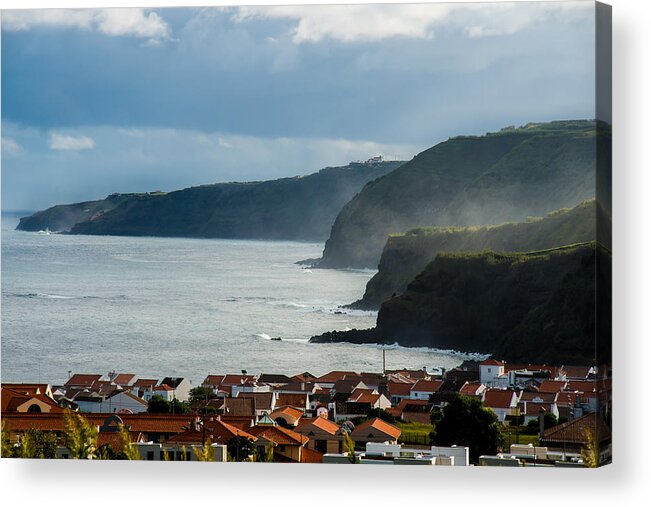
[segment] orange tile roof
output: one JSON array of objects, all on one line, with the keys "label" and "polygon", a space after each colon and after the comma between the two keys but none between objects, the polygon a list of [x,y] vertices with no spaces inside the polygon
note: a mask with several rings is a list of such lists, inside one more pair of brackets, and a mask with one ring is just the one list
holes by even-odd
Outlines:
[{"label": "orange tile roof", "polygon": [[297,429],[300,429],[302,433],[309,433],[308,427],[312,426],[316,427],[329,434],[334,435],[340,430],[340,426],[334,422],[324,417],[317,417],[313,418],[302,418],[299,422]]},{"label": "orange tile roof", "polygon": [[482,385],[481,383],[477,382],[467,382],[459,389],[459,393],[463,395],[470,396],[475,396],[477,395],[477,391]]},{"label": "orange tile roof", "polygon": [[131,382],[133,381],[136,376],[135,374],[126,374],[122,373],[124,374],[119,374],[113,379],[113,383],[117,385],[128,385],[130,381]]},{"label": "orange tile roof", "polygon": [[45,394],[49,386],[48,384],[38,384],[16,383],[1,383],[0,387],[10,389],[13,391],[23,394]]},{"label": "orange tile roof", "polygon": [[273,419],[276,417],[287,416],[295,420],[299,419],[303,416],[304,412],[291,406],[284,406],[286,407],[279,408],[270,413],[269,416]]},{"label": "orange tile roof", "polygon": [[44,394],[24,394],[8,388],[3,385],[0,389],[0,394],[1,410],[4,416],[4,412],[14,412],[22,405],[29,402],[31,400],[37,400],[50,407],[49,412],[52,413],[62,413],[63,409],[53,400]]},{"label": "orange tile roof", "polygon": [[358,434],[370,428],[372,428],[388,435],[395,439],[399,438],[401,434],[401,430],[395,426],[392,425],[384,421],[379,418],[375,418],[362,423],[355,428],[351,434],[353,438],[356,433]]},{"label": "orange tile roof", "polygon": [[303,447],[301,451],[301,458],[300,463],[322,463],[323,459],[323,454],[315,450],[313,450],[307,447]]},{"label": "orange tile roof", "polygon": [[278,426],[265,426],[261,425],[252,427],[250,431],[251,434],[259,438],[263,438],[271,441],[278,445],[298,445],[303,446],[309,441],[308,437],[294,431]]}]

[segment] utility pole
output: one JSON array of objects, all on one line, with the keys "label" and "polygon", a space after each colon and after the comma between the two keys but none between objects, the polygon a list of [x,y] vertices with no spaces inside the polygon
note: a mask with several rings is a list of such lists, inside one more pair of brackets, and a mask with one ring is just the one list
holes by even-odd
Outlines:
[{"label": "utility pole", "polygon": [[386,375],[386,349],[384,345],[383,346],[382,350],[383,366],[383,375]]}]

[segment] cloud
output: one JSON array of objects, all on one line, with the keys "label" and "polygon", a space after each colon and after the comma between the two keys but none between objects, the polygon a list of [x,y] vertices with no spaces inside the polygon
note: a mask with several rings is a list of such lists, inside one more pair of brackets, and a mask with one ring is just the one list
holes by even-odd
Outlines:
[{"label": "cloud", "polygon": [[24,31],[39,27],[66,28],[73,28],[85,30],[96,30],[106,35],[113,36],[132,36],[146,39],[154,43],[170,38],[171,31],[169,25],[155,12],[137,8],[112,8],[110,9],[45,9],[23,10],[5,10],[2,14],[2,29],[10,31]]},{"label": "cloud", "polygon": [[8,137],[1,137],[1,146],[2,156],[15,156],[19,155],[24,152],[24,148],[19,144],[12,138]]},{"label": "cloud", "polygon": [[[364,159],[381,154],[389,158],[409,159],[425,147],[405,144],[386,144],[370,140],[306,137],[266,137],[239,135],[222,131],[203,132],[198,130],[145,127],[139,129],[140,136],[125,135],[124,127],[100,126],[85,126],[83,130],[67,130],[65,136],[54,137],[42,129],[28,128],[7,122],[2,123],[4,137],[18,140],[25,148],[24,155],[3,159],[2,203],[4,209],[40,209],[62,202],[76,202],[103,197],[113,192],[137,192],[157,189],[174,190],[202,184],[232,181],[256,181],[310,174],[324,167],[344,165],[353,160]],[[70,140],[95,139],[95,150],[85,152],[83,157],[65,156],[48,148],[48,142]]]},{"label": "cloud", "polygon": [[324,5],[265,7],[240,7],[234,10],[233,21],[242,22],[262,18],[279,19],[286,18],[298,20],[297,25],[292,29],[294,43],[318,42],[326,38],[330,38],[346,42],[359,41],[373,41],[391,37],[432,38],[432,25],[446,18],[452,8],[450,4],[410,5],[394,5],[342,5],[338,6]]},{"label": "cloud", "polygon": [[85,136],[76,137],[64,134],[52,133],[50,137],[49,144],[50,149],[55,150],[75,151],[86,150],[90,150],[95,148],[95,142],[92,138]]},{"label": "cloud", "polygon": [[239,7],[233,10],[232,20],[241,23],[258,19],[289,19],[297,21],[291,30],[293,43],[315,43],[327,38],[343,42],[374,41],[393,37],[433,39],[436,28],[443,25],[456,27],[467,36],[473,38],[514,34],[535,23],[540,23],[553,18],[562,22],[571,21],[592,11],[594,7],[590,2],[577,1],[573,2],[547,2],[523,4],[514,3],[468,4],[411,4],[291,6],[267,7]]}]

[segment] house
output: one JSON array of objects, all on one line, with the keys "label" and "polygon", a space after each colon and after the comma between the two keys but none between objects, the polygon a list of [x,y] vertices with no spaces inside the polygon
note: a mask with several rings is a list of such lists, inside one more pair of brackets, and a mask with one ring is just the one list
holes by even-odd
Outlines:
[{"label": "house", "polygon": [[143,394],[143,399],[148,402],[150,401],[153,396],[158,396],[162,397],[166,401],[171,402],[175,397],[175,393],[174,389],[166,384],[161,384],[156,386],[146,388]]},{"label": "house", "polygon": [[557,380],[545,380],[538,386],[538,391],[542,393],[557,393],[565,389],[567,385],[567,381]]},{"label": "house", "polygon": [[51,386],[48,384],[38,384],[16,383],[2,383],[0,387],[9,389],[20,394],[29,395],[42,394],[46,396],[52,400],[55,400]]},{"label": "house", "polygon": [[351,380],[355,377],[360,377],[356,372],[348,371],[332,371],[315,379],[315,382],[319,384],[323,388],[331,389],[335,384],[339,380],[344,380],[347,376]]},{"label": "house", "polygon": [[279,374],[261,374],[258,379],[258,382],[276,387],[289,384],[295,381],[291,378],[285,375]]},{"label": "house", "polygon": [[[145,441],[159,442],[163,443],[174,435],[178,434],[195,425],[197,421],[197,417],[193,415],[182,415],[138,413],[140,414],[119,414],[120,418],[130,431],[142,433]],[[63,412],[57,413],[14,413],[3,414],[13,439],[30,428],[34,428],[61,436],[64,430]],[[107,416],[116,414],[85,413],[81,415],[92,425],[99,427],[104,424]]]},{"label": "house", "polygon": [[309,409],[310,405],[309,401],[309,397],[307,393],[298,394],[284,393],[281,392],[277,394],[276,401],[276,407],[291,406],[300,410],[304,411]]},{"label": "house", "polygon": [[610,452],[610,448],[612,436],[611,430],[606,424],[604,420],[596,414],[587,414],[574,420],[555,426],[544,431],[543,436],[540,441],[540,446],[546,446],[551,449],[565,453],[580,453],[588,441],[588,436],[589,432],[595,434],[599,445],[600,453],[600,461],[604,462],[611,459]]},{"label": "house", "polygon": [[596,368],[593,366],[577,366],[563,365],[560,369],[563,375],[565,380],[587,380],[596,377]]},{"label": "house", "polygon": [[256,418],[255,400],[251,398],[243,397],[234,398],[228,397],[223,399],[222,406],[218,409],[218,413],[227,416],[243,417],[249,419],[254,422]]},{"label": "house", "polygon": [[441,388],[444,382],[443,380],[419,380],[411,387],[410,392],[409,399],[414,400],[429,400],[432,394],[438,392]]},{"label": "house", "polygon": [[257,425],[251,428],[250,433],[256,437],[256,446],[264,448],[271,443],[273,447],[274,462],[296,462],[298,463],[305,462],[308,457],[311,462],[319,462],[318,458],[313,450],[306,452],[305,447],[309,441],[308,437],[294,431],[279,426]]},{"label": "house", "polygon": [[505,373],[506,362],[493,359],[488,359],[479,363],[480,379],[480,383],[484,384],[490,387],[506,387],[508,383],[508,377]]},{"label": "house", "polygon": [[517,407],[518,396],[516,391],[496,389],[490,389],[484,392],[482,402],[484,407],[492,410],[496,414],[499,421],[503,424],[505,424],[507,415],[514,415],[513,409]]},{"label": "house", "polygon": [[1,410],[3,417],[7,412],[28,413],[62,413],[63,409],[51,398],[45,394],[41,393],[41,389],[23,389],[19,391],[5,387],[10,384],[3,384],[0,388],[0,394]]},{"label": "house", "polygon": [[240,398],[246,398],[254,400],[254,408],[257,419],[261,417],[266,413],[272,412],[276,406],[276,393],[272,392],[256,392],[252,393],[244,392],[240,392],[237,397]]},{"label": "house", "polygon": [[459,390],[459,394],[466,396],[475,397],[481,398],[483,394],[487,389],[485,385],[478,382],[465,382]]},{"label": "house", "polygon": [[189,400],[190,395],[190,391],[192,387],[189,380],[181,377],[165,377],[160,383],[170,387],[174,389],[173,396],[177,399],[185,402]]},{"label": "house", "polygon": [[99,381],[101,379],[101,375],[95,374],[73,374],[63,386],[67,389],[71,388],[86,389],[90,389],[94,383]]},{"label": "house", "polygon": [[394,407],[399,404],[401,400],[409,398],[411,389],[414,383],[412,382],[397,382],[389,380],[387,386],[390,398],[391,403]]},{"label": "house", "polygon": [[[225,375],[208,375],[204,380],[201,387],[212,389],[216,395],[220,389],[221,384],[225,377]],[[227,393],[230,394],[230,388]]]},{"label": "house", "polygon": [[108,374],[108,380],[112,382],[116,385],[120,387],[125,388],[133,386],[138,379],[138,377],[134,374],[125,374],[123,373],[119,374],[114,371]]},{"label": "house", "polygon": [[351,437],[356,444],[364,445],[368,442],[385,442],[396,443],[401,434],[401,430],[395,426],[388,423],[379,418],[374,418],[357,425],[351,433]]},{"label": "house", "polygon": [[433,405],[428,401],[422,400],[403,399],[394,410],[395,410],[394,416],[395,416],[406,422],[419,422],[425,424],[431,424],[431,413]]},{"label": "house", "polygon": [[115,391],[111,396],[96,398],[95,403],[85,403],[79,407],[81,411],[96,413],[103,413],[107,414],[114,413],[122,414],[127,413],[133,413],[131,414],[146,412],[148,407],[147,401],[134,395],[130,392],[126,391]]},{"label": "house", "polygon": [[542,409],[545,413],[549,413],[553,415],[557,418],[559,417],[559,413],[558,408],[555,402],[550,403],[525,401],[519,403],[520,415],[523,416],[523,424],[526,425],[532,420],[538,420]]},{"label": "house", "polygon": [[272,386],[265,384],[260,383],[256,381],[246,381],[236,385],[231,386],[231,397],[237,397],[239,393],[264,393],[272,391]]},{"label": "house", "polygon": [[298,409],[291,406],[283,406],[285,407],[279,408],[268,414],[271,419],[281,426],[286,428],[295,427],[298,423],[298,422],[304,414],[304,411]]},{"label": "house", "polygon": [[341,433],[340,426],[334,422],[324,417],[317,417],[309,419],[301,418],[295,431],[308,437],[309,441],[307,447],[323,454],[328,453],[338,453],[343,452],[342,441],[343,438]]},{"label": "house", "polygon": [[132,386],[132,392],[138,396],[144,399],[144,394],[147,389],[151,389],[158,384],[158,379],[138,379]]}]

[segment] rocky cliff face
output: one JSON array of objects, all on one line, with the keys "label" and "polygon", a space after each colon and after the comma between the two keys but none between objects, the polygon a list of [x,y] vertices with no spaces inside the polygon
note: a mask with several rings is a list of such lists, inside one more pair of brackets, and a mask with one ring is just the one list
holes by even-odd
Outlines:
[{"label": "rocky cliff face", "polygon": [[117,194],[106,197],[106,199],[94,201],[89,201],[66,205],[58,205],[36,213],[28,217],[21,218],[16,230],[32,231],[49,230],[55,232],[69,232],[75,224],[84,221],[95,219],[104,213],[111,210],[126,200],[131,198],[130,194]]},{"label": "rocky cliff face", "polygon": [[414,229],[404,234],[389,236],[382,253],[377,274],[369,281],[363,298],[350,306],[354,308],[365,309],[378,309],[383,301],[405,291],[409,283],[441,252],[480,252],[484,251],[507,252],[526,252],[591,241],[597,239],[597,226],[598,218],[605,235],[602,239],[608,248],[610,244],[610,219],[601,207],[593,200],[586,201],[571,209],[563,209],[555,211],[541,218],[531,218],[525,222],[504,224],[496,226],[466,227],[434,227]]},{"label": "rocky cliff face", "polygon": [[421,153],[398,169],[368,185],[342,209],[335,221],[321,259],[317,264],[321,267],[376,267],[388,236],[422,226],[462,226],[496,224],[512,221],[524,221],[529,216],[540,216],[559,208],[572,207],[585,199],[595,199],[597,150],[610,154],[610,130],[591,121],[566,121],[527,125],[519,129],[510,128],[485,136],[452,138]]},{"label": "rocky cliff face", "polygon": [[[19,229],[25,229],[38,221],[38,229],[67,230],[74,234],[234,238],[323,240],[327,237],[334,219],[343,206],[368,183],[399,167],[403,162],[354,163],[343,167],[327,168],[307,176],[259,182],[206,185],[163,194],[129,194],[112,206],[101,205],[101,213],[76,211],[87,203],[55,207],[22,220]],[[55,226],[54,218],[66,215],[66,227]]]},{"label": "rocky cliff face", "polygon": [[[544,251],[521,254],[440,254],[414,280],[403,294],[385,301],[379,311],[376,328],[371,330],[330,333],[310,339],[315,342],[350,341],[358,343],[372,342],[486,353],[512,361],[547,362],[554,364],[592,364],[598,354],[601,361],[607,361],[610,355],[609,338],[603,337],[601,350],[595,349],[595,288],[598,284],[606,284],[611,263],[609,252],[593,242]],[[602,330],[610,330],[609,301],[602,301],[604,312],[600,314]]]}]

